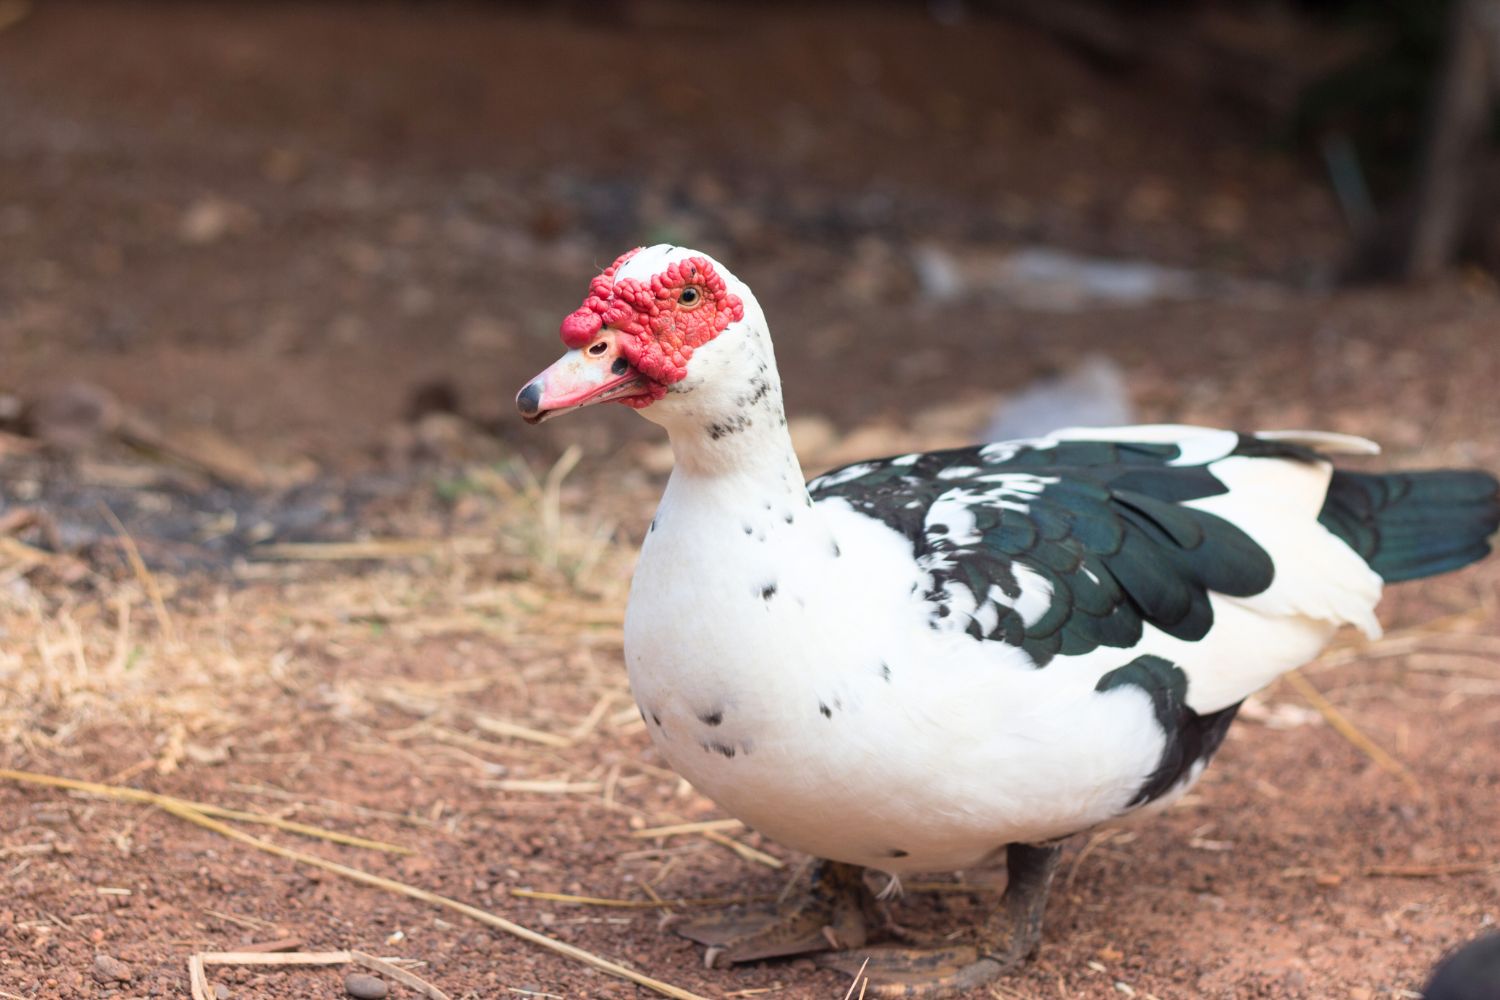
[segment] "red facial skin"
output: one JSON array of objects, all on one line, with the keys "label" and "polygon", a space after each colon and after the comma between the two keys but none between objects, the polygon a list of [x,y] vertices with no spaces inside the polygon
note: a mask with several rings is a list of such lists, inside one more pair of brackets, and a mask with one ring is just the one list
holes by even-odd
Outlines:
[{"label": "red facial skin", "polygon": [[[617,333],[619,352],[646,380],[643,393],[617,400],[635,408],[642,408],[665,396],[669,385],[686,377],[687,364],[695,349],[713,339],[729,325],[743,317],[744,307],[739,297],[727,291],[724,280],[705,257],[693,257],[672,264],[647,282],[636,279],[614,279],[619,269],[642,248],[637,248],[620,257],[593,281],[583,305],[563,320],[560,337],[571,350],[587,347],[606,324]],[[685,289],[696,289],[696,299],[686,304],[681,300]]]}]

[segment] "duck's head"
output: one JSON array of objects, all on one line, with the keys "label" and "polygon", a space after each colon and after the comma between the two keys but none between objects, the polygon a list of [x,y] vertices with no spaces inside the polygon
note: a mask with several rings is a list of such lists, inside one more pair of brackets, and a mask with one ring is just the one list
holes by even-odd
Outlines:
[{"label": "duck's head", "polygon": [[523,387],[516,398],[519,411],[528,423],[538,423],[564,411],[604,402],[621,402],[665,423],[671,411],[715,409],[713,396],[740,391],[755,376],[774,383],[762,314],[749,289],[709,255],[686,248],[660,245],[628,251],[593,280],[582,306],[563,319],[560,334],[568,352]]}]

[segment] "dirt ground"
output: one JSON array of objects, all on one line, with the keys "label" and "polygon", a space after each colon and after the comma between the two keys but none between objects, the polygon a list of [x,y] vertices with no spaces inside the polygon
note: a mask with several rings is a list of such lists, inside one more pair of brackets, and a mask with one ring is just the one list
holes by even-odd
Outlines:
[{"label": "dirt ground", "polygon": [[[721,257],[755,288],[770,318],[806,465],[972,438],[1003,396],[1094,351],[1122,365],[1139,418],[1239,427],[1320,427],[1380,439],[1390,466],[1500,465],[1500,291],[1482,274],[1406,290],[1327,291],[1345,236],[1314,164],[1268,146],[1261,131],[1172,80],[1096,67],[1026,30],[975,15],[949,26],[922,8],[654,3],[591,5],[41,3],[0,35],[0,766],[145,789],[404,845],[410,855],[338,844],[236,821],[236,829],[468,903],[705,997],[842,998],[848,984],[802,960],[709,971],[668,925],[700,900],[776,895],[802,861],[747,830],[648,835],[659,826],[720,818],[713,806],[661,767],[627,692],[618,644],[632,558],[667,471],[654,430],[620,408],[526,428],[510,415],[513,392],[557,353],[556,328],[598,266],[639,241],[690,242]],[[977,997],[1414,997],[1433,960],[1500,917],[1500,558],[1463,572],[1390,591],[1382,641],[1345,640],[1301,674],[1387,757],[1355,747],[1288,681],[1254,698],[1198,790],[1159,819],[1069,846],[1038,962]],[[0,780],[0,998],[185,997],[194,952],[358,950],[397,959],[451,997],[651,995],[458,913],[257,850],[150,805]],[[924,246],[967,260],[1030,243],[1212,272],[1221,291],[1144,307],[1023,308],[995,294],[934,297],[913,262]],[[975,871],[918,884],[894,909],[905,927],[961,936],[1004,877]],[[229,966],[210,971],[231,998],[340,997],[346,970]],[[527,894],[532,891],[626,901],[615,908]]]}]

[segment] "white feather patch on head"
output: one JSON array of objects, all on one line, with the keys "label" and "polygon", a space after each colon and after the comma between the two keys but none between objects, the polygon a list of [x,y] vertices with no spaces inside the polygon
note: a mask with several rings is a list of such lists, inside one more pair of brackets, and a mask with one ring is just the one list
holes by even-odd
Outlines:
[{"label": "white feather patch on head", "polygon": [[665,271],[671,264],[695,257],[707,258],[721,276],[727,274],[726,270],[709,255],[693,249],[665,244],[659,244],[643,248],[626,262],[616,273],[615,280],[632,279],[649,282],[652,277]]}]

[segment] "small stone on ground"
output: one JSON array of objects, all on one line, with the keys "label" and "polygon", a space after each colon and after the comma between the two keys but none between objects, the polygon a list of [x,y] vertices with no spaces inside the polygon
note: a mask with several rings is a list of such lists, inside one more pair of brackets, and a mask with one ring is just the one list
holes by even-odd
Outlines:
[{"label": "small stone on ground", "polygon": [[347,994],[357,1000],[382,1000],[388,995],[389,987],[383,980],[371,975],[360,973],[351,973],[346,977],[344,985]]},{"label": "small stone on ground", "polygon": [[122,982],[130,982],[133,978],[133,971],[129,965],[107,954],[102,953],[95,955],[93,970],[94,978],[101,983]]}]

